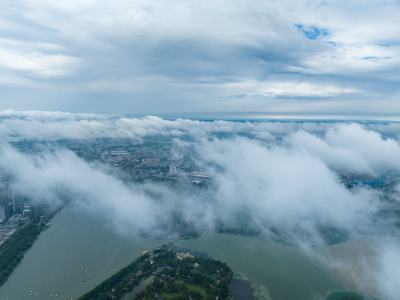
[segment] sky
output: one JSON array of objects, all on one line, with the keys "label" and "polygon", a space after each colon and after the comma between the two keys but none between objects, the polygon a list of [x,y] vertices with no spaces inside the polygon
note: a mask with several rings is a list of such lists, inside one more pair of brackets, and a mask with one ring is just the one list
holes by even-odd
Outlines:
[{"label": "sky", "polygon": [[250,0],[166,0],[77,0],[63,1],[41,0],[3,0],[0,4],[0,110],[55,110],[72,112],[150,114],[164,115],[211,114],[274,114],[388,116],[400,115],[400,7],[399,0],[311,0],[307,1],[289,0],[272,1]]}]

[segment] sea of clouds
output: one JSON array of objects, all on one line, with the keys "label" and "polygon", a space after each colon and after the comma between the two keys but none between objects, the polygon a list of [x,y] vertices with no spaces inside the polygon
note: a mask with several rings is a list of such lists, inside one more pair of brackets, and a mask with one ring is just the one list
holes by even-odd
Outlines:
[{"label": "sea of clouds", "polygon": [[[166,224],[178,214],[200,231],[213,231],[219,222],[232,226],[244,220],[261,230],[266,238],[271,238],[277,229],[307,253],[333,267],[345,270],[349,265],[321,251],[314,245],[324,245],[319,228],[335,228],[347,232],[353,240],[367,240],[369,254],[358,258],[360,271],[352,279],[360,290],[367,291],[383,299],[397,300],[400,293],[400,241],[396,224],[398,215],[387,213],[384,218],[380,217],[383,210],[387,211],[399,204],[400,185],[387,195],[367,187],[347,188],[338,174],[350,174],[379,177],[400,172],[400,124],[389,122],[333,122],[309,121],[305,122],[287,121],[204,121],[184,119],[167,120],[152,116],[137,118],[132,117],[54,112],[26,112],[4,111],[0,113],[0,172],[12,175],[14,192],[42,203],[60,203],[67,193],[69,201],[105,217],[123,234],[152,233],[159,234],[162,230],[159,224]],[[69,150],[57,147],[31,154],[19,151],[8,142],[20,138],[44,141],[55,141],[62,139],[126,138],[140,144],[145,137],[171,137],[171,156],[176,157],[188,151],[195,152],[198,166],[213,177],[213,187],[207,190],[176,189],[161,183],[130,183],[122,180],[99,163],[87,162]]]}]

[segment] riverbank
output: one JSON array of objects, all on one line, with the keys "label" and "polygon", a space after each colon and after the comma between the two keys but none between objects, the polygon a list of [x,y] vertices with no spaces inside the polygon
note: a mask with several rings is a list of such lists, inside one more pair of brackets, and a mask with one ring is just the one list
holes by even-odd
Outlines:
[{"label": "riverbank", "polygon": [[57,211],[49,211],[40,207],[32,208],[32,217],[24,224],[17,228],[14,234],[0,246],[0,287],[4,284],[23,258],[25,254],[32,246],[37,239],[41,232],[47,228],[47,222],[54,216]]},{"label": "riverbank", "polygon": [[[165,240],[137,237],[129,237],[118,234],[112,226],[102,218],[86,212],[78,207],[66,207],[51,220],[51,226],[40,234],[34,244],[25,254],[22,260],[13,271],[4,285],[0,287],[0,300],[30,300],[34,299],[47,300],[55,299],[56,295],[61,299],[75,299],[87,292],[119,270],[133,261],[138,257],[141,250],[155,248],[166,242]],[[33,277],[32,274],[39,274]]]}]

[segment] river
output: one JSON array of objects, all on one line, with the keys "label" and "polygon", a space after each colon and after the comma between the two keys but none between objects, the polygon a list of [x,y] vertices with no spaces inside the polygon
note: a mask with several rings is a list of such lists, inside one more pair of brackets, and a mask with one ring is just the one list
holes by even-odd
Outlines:
[{"label": "river", "polygon": [[[0,289],[0,300],[51,299],[74,299],[86,292],[136,258],[139,251],[156,247],[165,241],[146,238],[128,238],[118,234],[101,218],[76,209],[69,208],[62,211],[53,218],[50,228],[43,232],[4,285]],[[288,246],[254,237],[247,237],[219,234],[205,234],[200,239],[181,241],[177,245],[195,250],[205,252],[212,256],[225,262],[236,272],[240,272],[255,284],[267,288],[273,300],[311,300],[320,295],[324,295],[327,290],[343,287],[336,278],[322,266],[306,257],[297,248]]]},{"label": "river", "polygon": [[78,209],[67,208],[63,210],[54,217],[50,227],[42,233],[4,285],[0,289],[0,300],[51,299],[75,299],[117,271],[137,258],[140,250],[156,247],[163,241],[142,238],[128,239],[119,235],[100,218],[83,212]]},{"label": "river", "polygon": [[178,243],[180,246],[207,253],[211,256],[225,262],[231,267],[234,272],[239,272],[246,276],[250,281],[267,289],[270,295],[273,300],[297,300],[320,299],[331,289],[341,289],[343,286],[336,277],[321,265],[305,256],[298,248],[289,246],[255,237],[250,237],[236,236],[221,234],[206,234],[201,239],[182,241]]}]

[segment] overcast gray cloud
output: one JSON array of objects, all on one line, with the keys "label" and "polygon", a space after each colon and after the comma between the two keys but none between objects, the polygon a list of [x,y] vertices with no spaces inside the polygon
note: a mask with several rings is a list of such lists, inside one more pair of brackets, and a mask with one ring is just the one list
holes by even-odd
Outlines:
[{"label": "overcast gray cloud", "polygon": [[137,1],[118,0],[92,1],[4,0],[0,5],[0,109],[43,109],[92,112],[173,113],[241,112],[331,114],[376,114],[391,115],[400,113],[398,80],[400,61],[399,31],[400,5],[398,1],[352,1],[348,4],[341,1],[294,1],[290,0],[272,1],[241,0],[197,1]]}]

